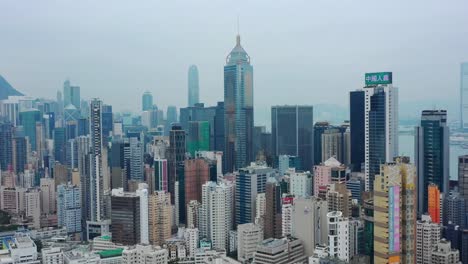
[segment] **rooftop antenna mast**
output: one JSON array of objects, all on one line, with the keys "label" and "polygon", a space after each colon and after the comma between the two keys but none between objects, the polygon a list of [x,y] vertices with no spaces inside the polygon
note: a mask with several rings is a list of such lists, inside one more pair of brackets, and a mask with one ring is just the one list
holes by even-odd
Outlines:
[{"label": "rooftop antenna mast", "polygon": [[240,35],[240,30],[239,27],[240,29],[239,24],[239,15],[237,15],[237,35]]}]

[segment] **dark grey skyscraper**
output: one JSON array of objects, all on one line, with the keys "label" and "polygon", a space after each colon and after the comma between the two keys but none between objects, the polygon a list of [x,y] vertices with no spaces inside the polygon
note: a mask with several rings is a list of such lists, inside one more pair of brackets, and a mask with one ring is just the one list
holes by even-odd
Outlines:
[{"label": "dark grey skyscraper", "polygon": [[422,113],[420,126],[416,127],[415,142],[415,163],[417,167],[418,179],[418,215],[425,214],[428,210],[428,185],[432,183],[436,184],[443,193],[448,194],[449,188],[449,130],[447,126],[447,114],[446,110],[424,110]]},{"label": "dark grey skyscraper", "polygon": [[253,153],[252,146],[254,117],[253,114],[253,68],[250,62],[250,58],[241,45],[239,34],[236,39],[236,45],[229,54],[226,59],[226,64],[224,67],[224,95],[225,117],[225,149],[224,153],[226,166],[226,171],[233,171],[239,168],[245,167],[249,162],[253,160]]},{"label": "dark grey skyscraper", "polygon": [[175,203],[175,183],[178,176],[177,171],[177,166],[185,160],[186,144],[186,133],[179,124],[174,124],[170,130],[169,143],[169,147],[167,151],[168,163],[168,190],[171,195],[171,203]]},{"label": "dark grey skyscraper", "polygon": [[323,161],[322,158],[322,135],[326,130],[330,128],[330,124],[328,122],[324,121],[322,122],[316,122],[314,125],[314,131],[313,138],[314,136],[313,150],[314,152],[313,157],[314,161],[314,165],[318,165]]},{"label": "dark grey skyscraper", "polygon": [[365,161],[365,93],[361,90],[350,92],[350,117],[351,157],[351,167],[352,171],[356,172],[360,172]]},{"label": "dark grey skyscraper", "polygon": [[281,155],[289,155],[299,157],[302,171],[303,170],[311,171],[313,166],[313,106],[301,106],[297,105],[295,106],[274,106],[271,108],[272,142],[275,158],[277,158]]},{"label": "dark grey skyscraper", "polygon": [[188,106],[190,107],[195,106],[195,104],[199,103],[199,78],[198,69],[196,65],[192,65],[189,67],[188,76]]},{"label": "dark grey skyscraper", "polygon": [[152,109],[153,105],[153,97],[151,93],[152,92],[147,91],[146,90],[142,96],[142,111],[147,111]]},{"label": "dark grey skyscraper", "polygon": [[4,171],[8,170],[8,167],[12,165],[12,158],[13,160],[12,151],[12,139],[13,127],[11,123],[0,123],[0,171]]}]

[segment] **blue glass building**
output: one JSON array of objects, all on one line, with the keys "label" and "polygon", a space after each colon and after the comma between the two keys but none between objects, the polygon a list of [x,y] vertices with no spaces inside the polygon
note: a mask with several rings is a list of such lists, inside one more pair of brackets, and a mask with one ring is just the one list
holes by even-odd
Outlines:
[{"label": "blue glass building", "polygon": [[225,150],[224,150],[226,170],[230,172],[243,167],[247,166],[249,162],[253,160],[253,141],[253,126],[254,122],[253,109],[253,68],[250,62],[250,58],[240,43],[240,36],[238,35],[236,39],[236,45],[232,50],[226,59],[226,64],[224,67],[224,96],[225,118]]}]

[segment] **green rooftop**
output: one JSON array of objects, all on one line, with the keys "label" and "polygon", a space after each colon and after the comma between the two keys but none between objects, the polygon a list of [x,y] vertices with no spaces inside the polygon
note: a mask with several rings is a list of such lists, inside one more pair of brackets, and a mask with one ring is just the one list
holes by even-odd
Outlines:
[{"label": "green rooftop", "polygon": [[97,253],[99,254],[101,259],[103,258],[107,258],[121,256],[123,251],[123,248],[118,248],[116,249],[104,250]]}]

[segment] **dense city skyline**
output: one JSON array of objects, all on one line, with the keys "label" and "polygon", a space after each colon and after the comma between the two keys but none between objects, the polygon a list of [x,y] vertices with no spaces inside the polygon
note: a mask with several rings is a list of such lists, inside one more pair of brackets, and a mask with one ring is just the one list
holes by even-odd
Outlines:
[{"label": "dense city skyline", "polygon": [[[204,6],[200,3],[165,3],[154,14],[155,3],[124,4],[50,3],[46,13],[39,12],[45,7],[31,4],[32,13],[20,12],[22,4],[12,5],[4,27],[7,39],[0,43],[0,50],[7,53],[5,68],[0,60],[0,263],[19,264],[273,264],[398,264],[468,264],[468,57],[461,23],[468,19],[458,10],[468,4],[448,5],[427,2],[422,13],[416,3],[339,3],[301,3],[302,9],[288,3],[214,3]],[[56,89],[42,87],[66,71],[71,72]],[[237,12],[237,34],[231,34],[227,21]],[[27,16],[22,20],[7,19],[17,12]],[[37,79],[35,91],[23,87]],[[27,35],[36,41],[12,41]],[[77,36],[76,41],[62,43],[70,36]],[[146,87],[148,83],[161,85],[157,89]],[[206,13],[196,13],[203,6]],[[458,76],[457,83],[449,76]]]},{"label": "dense city skyline", "polygon": [[[222,67],[237,32],[236,17],[240,17],[240,30],[245,48],[256,57],[251,61],[255,69],[255,102],[259,124],[264,123],[271,105],[286,104],[336,104],[347,108],[347,97],[338,95],[362,86],[362,73],[376,70],[395,72],[395,85],[401,88],[401,104],[427,100],[426,108],[451,106],[458,95],[460,62],[468,60],[464,49],[468,44],[466,2],[458,1],[449,5],[435,1],[425,2],[422,9],[419,4],[400,1],[375,5],[371,2],[341,3],[338,9],[334,3],[284,3],[242,2],[233,8],[227,2],[213,3],[208,11],[202,2],[184,3],[159,3],[144,2],[137,5],[128,5],[122,2],[107,2],[93,3],[80,1],[76,3],[31,3],[3,2],[0,6],[6,22],[0,28],[0,34],[4,39],[0,45],[4,59],[0,61],[0,72],[15,87],[27,95],[53,97],[67,78],[81,87],[82,98],[102,97],[118,111],[129,110],[136,112],[141,108],[138,97],[146,90],[153,92],[155,103],[166,109],[167,105],[186,106],[186,92],[188,67],[193,64],[198,65],[200,84],[200,101],[210,106],[223,99]],[[368,38],[368,34],[377,35],[375,44]],[[118,89],[119,96],[106,96]],[[456,119],[455,113],[449,112],[449,119]],[[133,19],[132,13],[138,13],[138,19]],[[323,94],[323,90],[336,92]]]}]

